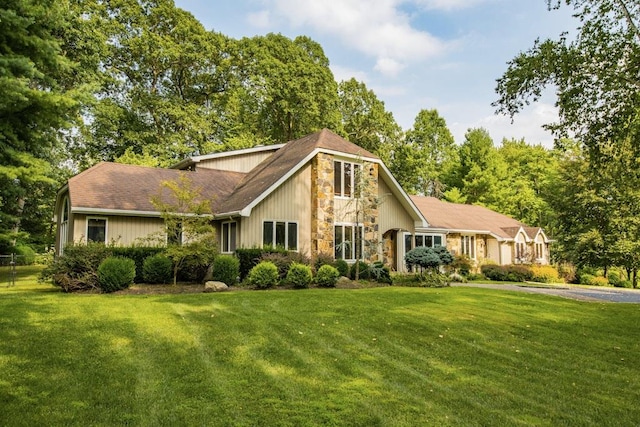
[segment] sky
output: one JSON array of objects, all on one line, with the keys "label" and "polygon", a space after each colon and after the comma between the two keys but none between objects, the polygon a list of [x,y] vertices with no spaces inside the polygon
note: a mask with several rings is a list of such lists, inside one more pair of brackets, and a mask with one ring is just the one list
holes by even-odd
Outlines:
[{"label": "sky", "polygon": [[496,115],[491,103],[497,99],[496,80],[507,70],[507,62],[532,47],[536,39],[557,39],[563,31],[574,29],[577,25],[568,8],[549,11],[544,0],[230,0],[175,0],[176,6],[192,13],[206,28],[237,39],[270,33],[280,33],[292,39],[299,35],[306,35],[321,45],[330,62],[330,67],[337,82],[354,77],[372,90],[404,130],[411,128],[418,113],[424,109],[436,109],[445,120],[457,143],[461,144],[468,129],[481,127],[487,130],[497,146],[505,138],[523,139],[531,145],[553,146],[553,136],[542,128],[542,124],[556,121],[557,115],[553,90],[548,90],[540,101],[528,107],[511,122],[511,118]]}]

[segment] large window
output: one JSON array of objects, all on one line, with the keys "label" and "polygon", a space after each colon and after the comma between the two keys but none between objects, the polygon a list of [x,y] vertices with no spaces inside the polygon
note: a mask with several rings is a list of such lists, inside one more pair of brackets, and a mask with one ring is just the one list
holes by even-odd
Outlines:
[{"label": "large window", "polygon": [[443,239],[442,235],[422,234],[410,235],[412,234],[405,234],[405,253],[409,251],[414,248],[423,246],[428,247],[432,247],[443,246]]},{"label": "large window", "polygon": [[352,260],[361,259],[362,254],[363,226],[347,225],[336,225],[334,228],[335,256],[336,259]]},{"label": "large window", "polygon": [[475,253],[475,236],[461,236],[461,253],[467,256],[472,259],[475,259],[476,254]]},{"label": "large window", "polygon": [[237,222],[223,222],[221,229],[221,236],[222,244],[221,253],[231,253],[236,250]]},{"label": "large window", "polygon": [[60,227],[59,238],[60,239],[59,244],[59,250],[58,254],[63,256],[64,247],[67,242],[68,238],[69,220],[69,198],[65,197],[63,203],[61,215]]},{"label": "large window", "polygon": [[107,231],[106,233],[107,222],[107,218],[91,218],[91,217],[87,219],[87,242],[95,242],[106,243],[106,239]]},{"label": "large window", "polygon": [[543,243],[536,243],[535,245],[536,259],[538,259],[539,260],[544,258],[544,248]]},{"label": "large window", "polygon": [[360,165],[352,163],[340,161],[334,161],[334,192],[336,196],[349,198],[357,194],[357,185],[358,177],[360,174]]},{"label": "large window", "polygon": [[279,247],[294,251],[298,250],[298,225],[296,222],[274,221],[263,221],[263,245],[266,246]]}]

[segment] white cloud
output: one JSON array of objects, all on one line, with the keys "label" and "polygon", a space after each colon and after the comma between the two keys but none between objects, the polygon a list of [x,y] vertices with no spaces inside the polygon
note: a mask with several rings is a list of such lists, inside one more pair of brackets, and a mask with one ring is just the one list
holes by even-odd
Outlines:
[{"label": "white cloud", "polygon": [[351,80],[349,79],[354,78],[358,81],[367,84],[369,80],[367,73],[363,71],[337,65],[330,64],[330,67],[335,79],[338,82]]},{"label": "white cloud", "polygon": [[385,75],[394,76],[409,63],[422,61],[444,51],[447,44],[425,31],[421,31],[412,27],[409,16],[401,11],[399,7],[403,0],[342,0],[338,2],[330,2],[326,0],[309,0],[302,2],[298,0],[271,0],[272,12],[287,21],[289,25],[296,27],[311,27],[316,31],[336,37],[345,45],[376,59],[376,70]]},{"label": "white cloud", "polygon": [[251,26],[263,29],[269,28],[271,25],[271,18],[269,10],[264,10],[259,12],[248,14],[247,21]]},{"label": "white cloud", "polygon": [[426,9],[431,10],[442,10],[447,11],[463,9],[469,8],[486,1],[487,0],[416,0],[416,2]]}]

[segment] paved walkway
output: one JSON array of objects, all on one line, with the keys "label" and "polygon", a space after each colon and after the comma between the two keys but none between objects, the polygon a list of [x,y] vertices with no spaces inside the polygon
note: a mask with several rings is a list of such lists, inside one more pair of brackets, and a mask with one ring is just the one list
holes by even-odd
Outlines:
[{"label": "paved walkway", "polygon": [[610,288],[590,288],[568,285],[551,285],[513,284],[487,284],[465,283],[452,283],[451,286],[458,286],[475,287],[496,289],[553,295],[580,300],[591,301],[626,303],[636,303],[640,304],[640,289]]}]

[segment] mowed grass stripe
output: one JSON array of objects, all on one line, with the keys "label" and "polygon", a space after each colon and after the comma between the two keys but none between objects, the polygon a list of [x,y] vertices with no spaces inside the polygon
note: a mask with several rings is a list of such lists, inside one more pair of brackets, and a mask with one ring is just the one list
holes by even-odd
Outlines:
[{"label": "mowed grass stripe", "polygon": [[640,421],[640,370],[638,366],[640,306],[581,302],[546,296],[467,288],[424,289],[391,287],[356,290],[309,290],[139,296],[127,295],[66,295],[58,293],[0,289],[0,397],[2,425],[454,425],[637,425]]}]

